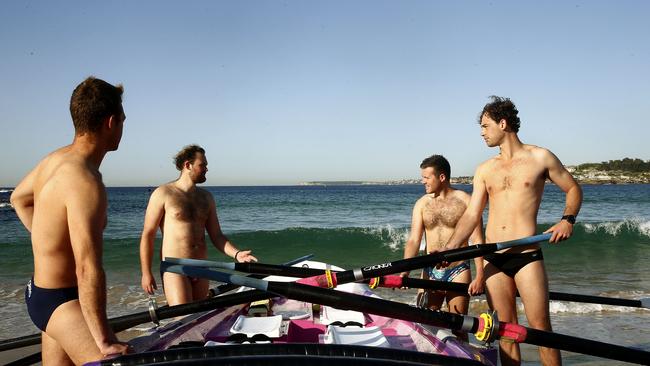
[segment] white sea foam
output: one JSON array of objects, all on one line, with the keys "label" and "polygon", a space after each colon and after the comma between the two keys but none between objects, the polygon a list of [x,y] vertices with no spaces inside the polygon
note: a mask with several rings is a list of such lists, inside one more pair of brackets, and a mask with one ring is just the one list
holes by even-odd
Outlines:
[{"label": "white sea foam", "polygon": [[396,228],[389,224],[388,224],[373,228],[367,228],[363,231],[370,234],[379,236],[386,241],[385,245],[394,252],[403,250],[404,244],[408,238],[409,230],[404,228]]},{"label": "white sea foam", "polygon": [[11,208],[13,207],[10,203],[6,202],[7,203],[4,202],[0,203],[0,208]]},{"label": "white sea foam", "polygon": [[0,193],[9,193],[13,192],[13,189],[0,189]]},{"label": "white sea foam", "polygon": [[630,218],[622,221],[594,223],[584,223],[585,232],[592,234],[592,233],[603,232],[614,237],[622,232],[620,231],[626,230],[630,232],[636,232],[642,235],[650,237],[650,221],[646,218]]}]

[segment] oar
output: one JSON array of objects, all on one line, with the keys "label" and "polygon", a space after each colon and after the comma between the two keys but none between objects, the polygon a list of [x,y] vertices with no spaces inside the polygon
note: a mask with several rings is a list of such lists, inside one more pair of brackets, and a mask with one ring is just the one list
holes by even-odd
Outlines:
[{"label": "oar", "polygon": [[[243,267],[240,263],[218,262],[206,260],[199,260],[182,258],[166,257],[164,261],[173,264],[209,268],[215,268],[233,270],[241,272],[253,273],[286,277],[306,278],[324,274],[327,270],[302,267],[292,267],[258,263],[245,263]],[[393,275],[379,277],[379,282],[377,283],[375,278],[364,281],[374,288],[378,286],[390,288],[398,288],[403,287],[418,288],[434,290],[445,290],[463,292],[467,292],[467,285],[447,282],[409,278]],[[340,271],[331,271],[334,273],[340,273]]]},{"label": "oar", "polygon": [[298,282],[317,286],[325,283],[329,287],[336,287],[337,284],[341,284],[359,281],[376,277],[422,268],[444,262],[454,262],[482,256],[492,253],[496,251],[513,247],[533,244],[538,242],[550,240],[551,234],[547,233],[499,243],[480,244],[439,252],[437,252],[426,255],[384,263],[336,273],[327,272],[323,275],[316,276],[298,281]]},{"label": "oar", "polygon": [[[210,305],[210,299],[199,302],[180,305],[173,307],[163,306],[155,310],[155,316],[159,319],[165,319],[182,315],[186,315],[195,312],[210,310],[209,306],[215,306],[211,309],[220,306],[221,302],[215,301],[214,305]],[[109,319],[109,323],[112,327],[114,332],[119,332],[140,324],[153,321],[151,313],[148,311],[127,315],[121,316]],[[39,333],[0,341],[0,352],[13,349],[25,347],[41,343],[41,334]],[[216,295],[231,291],[240,286],[235,286],[229,283],[225,283],[211,290],[214,295]],[[292,265],[312,258],[314,254],[309,254],[284,263],[286,265]],[[192,305],[196,305],[197,310],[193,310]],[[189,312],[176,314],[176,312],[183,312],[187,311]],[[207,304],[208,308],[203,307]]]},{"label": "oar", "polygon": [[394,318],[474,333],[479,340],[507,339],[517,343],[525,343],[622,361],[644,364],[650,360],[650,352],[566,335],[538,330],[511,323],[499,322],[488,314],[482,314],[480,318],[470,316],[416,308],[402,303],[311,286],[293,282],[282,282],[268,281],[197,267],[176,265],[163,262],[164,270],[189,276],[206,278],[254,288],[297,300],[331,306],[341,309],[349,309]]},{"label": "oar", "polygon": [[[396,276],[385,276],[380,278],[380,282],[379,286],[383,287],[396,288],[404,287],[443,291],[448,291],[462,293],[467,293],[469,284],[440,281],[420,279]],[[638,300],[587,295],[566,293],[549,291],[549,300],[587,303],[650,309],[650,298],[643,298]]]},{"label": "oar", "polygon": [[[155,311],[157,319],[161,320],[205,311],[212,310],[270,298],[274,296],[267,292],[257,290],[249,291],[239,292],[181,305],[161,307]],[[152,317],[149,311],[145,311],[137,313],[118,317],[110,319],[109,323],[115,333],[131,328],[136,325],[152,321]],[[30,365],[40,361],[41,352],[37,352],[8,364],[13,366],[24,365]],[[10,348],[5,348],[4,350],[23,347],[29,345],[38,344],[41,339],[32,340],[33,335],[21,338],[30,338],[28,343],[9,343]]]},{"label": "oar", "polygon": [[550,291],[549,294],[551,300],[562,301],[577,302],[598,304],[641,308],[650,309],[650,298],[643,298],[638,300],[597,296],[576,294],[556,292]]},{"label": "oar", "polygon": [[292,267],[277,265],[257,263],[240,263],[216,262],[201,260],[192,260],[166,257],[165,261],[170,263],[203,267],[219,268],[248,273],[260,273],[270,275],[297,277],[308,277],[298,282],[316,286],[333,288],[338,284],[354,282],[430,266],[443,262],[453,262],[482,256],[503,249],[519,246],[532,244],[550,239],[551,234],[547,233],[499,243],[482,244],[465,247],[386,263],[371,265],[356,269],[339,272],[308,268]]}]

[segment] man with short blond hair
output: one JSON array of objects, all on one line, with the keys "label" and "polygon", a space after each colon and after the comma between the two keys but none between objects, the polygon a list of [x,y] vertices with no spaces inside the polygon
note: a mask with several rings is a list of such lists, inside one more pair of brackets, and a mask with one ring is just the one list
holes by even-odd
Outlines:
[{"label": "man with short blond hair", "polygon": [[103,358],[108,355],[128,353],[127,344],[118,341],[108,323],[106,312],[106,280],[102,266],[103,232],[107,222],[107,197],[99,167],[107,152],[117,150],[121,138],[125,116],[122,106],[122,88],[91,76],[76,87],[71,97],[70,110],[76,134],[72,143],[49,154],[18,184],[11,196],[11,202],[24,226],[30,231],[34,258],[34,275],[27,285],[25,296],[30,318],[42,332],[42,365],[78,365]]},{"label": "man with short blond hair", "polygon": [[[158,187],[152,194],[146,211],[143,231],[140,244],[140,258],[142,275],[141,284],[144,291],[152,295],[157,287],[151,268],[155,235],[159,226],[163,234],[161,257],[170,257],[200,259],[207,259],[207,247],[205,239],[206,230],[215,248],[239,262],[258,261],[249,250],[240,250],[223,234],[217,217],[216,204],[211,193],[198,187],[197,184],[205,182],[208,164],[204,149],[197,145],[188,145],[176,154],[173,162],[181,174],[177,180]],[[167,272],[160,274],[168,305],[176,305],[204,299],[208,296],[209,284],[207,279],[193,278],[178,274]]]}]

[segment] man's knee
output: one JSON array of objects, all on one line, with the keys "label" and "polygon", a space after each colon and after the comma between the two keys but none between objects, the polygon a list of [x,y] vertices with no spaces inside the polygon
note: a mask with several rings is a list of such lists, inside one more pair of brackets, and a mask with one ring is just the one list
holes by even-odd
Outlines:
[{"label": "man's knee", "polygon": [[550,319],[545,317],[541,317],[543,318],[528,319],[529,326],[532,328],[540,330],[550,331],[552,330],[551,325]]}]

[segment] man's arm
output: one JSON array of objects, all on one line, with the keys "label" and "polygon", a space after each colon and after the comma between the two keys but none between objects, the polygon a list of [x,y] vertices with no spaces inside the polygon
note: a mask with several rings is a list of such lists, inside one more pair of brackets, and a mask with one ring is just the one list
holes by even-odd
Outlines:
[{"label": "man's arm", "polygon": [[34,210],[34,193],[33,186],[38,166],[37,166],[16,186],[10,197],[10,201],[17,214],[17,215],[27,230],[31,232],[32,221]]},{"label": "man's arm", "polygon": [[216,206],[214,199],[210,193],[206,193],[209,204],[209,210],[210,210],[208,218],[206,222],[206,229],[213,244],[217,249],[226,255],[233,258],[237,262],[257,262],[257,258],[252,255],[250,250],[240,250],[233,244],[229,240],[221,230],[217,215]]},{"label": "man's arm", "polygon": [[[581,207],[583,195],[582,190],[580,186],[573,177],[564,167],[558,158],[554,154],[547,150],[543,149],[545,165],[547,166],[549,179],[557,185],[566,195],[566,201],[563,215],[570,215],[577,216]],[[547,233],[552,232],[550,242],[555,243],[567,239],[572,235],[573,225],[565,220],[561,220],[544,232]]]},{"label": "man's arm", "polygon": [[473,181],[473,190],[469,204],[464,213],[456,225],[455,230],[452,236],[445,247],[445,250],[453,249],[461,247],[465,243],[466,243],[471,234],[476,230],[481,221],[483,210],[487,201],[487,192],[484,180],[481,173],[481,165],[476,171]]},{"label": "man's arm", "polygon": [[146,211],[140,245],[140,261],[142,277],[141,278],[141,285],[144,291],[150,295],[154,294],[154,290],[157,289],[156,283],[152,271],[152,262],[155,237],[162,218],[164,214],[164,195],[163,188],[159,187],[151,195]]},{"label": "man's arm", "polygon": [[[418,253],[423,234],[424,228],[422,217],[422,198],[415,203],[412,214],[412,220],[410,234],[404,248],[404,259],[415,257]],[[401,273],[401,277],[408,277],[410,271],[406,271]]]},{"label": "man's arm", "polygon": [[76,266],[76,271],[79,293],[79,301],[82,313],[89,329],[101,353],[105,355],[126,352],[126,344],[120,343],[108,324],[106,312],[106,288],[105,275],[102,265],[102,255],[103,245],[102,232],[106,217],[107,202],[105,189],[99,179],[86,172],[69,177],[69,182],[73,182],[75,187],[70,183],[66,193],[66,206],[70,237]]},{"label": "man's arm", "polygon": [[[468,293],[473,296],[481,294],[484,292],[484,283],[485,281],[484,277],[483,258],[481,257],[474,258],[476,273],[468,288]],[[482,217],[479,217],[479,222],[470,236],[470,240],[471,244],[484,244],[485,242],[483,232],[483,228]]]}]

